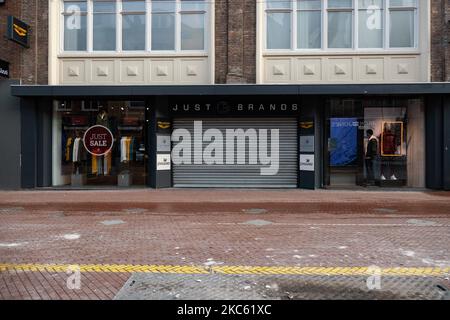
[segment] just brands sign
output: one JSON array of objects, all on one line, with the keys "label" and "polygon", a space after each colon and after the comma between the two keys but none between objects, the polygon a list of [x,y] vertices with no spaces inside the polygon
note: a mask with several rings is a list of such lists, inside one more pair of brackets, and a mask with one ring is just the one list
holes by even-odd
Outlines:
[{"label": "just brands sign", "polygon": [[240,112],[294,112],[298,111],[298,104],[286,104],[282,103],[276,104],[277,103],[267,104],[255,104],[251,103],[245,104],[240,103],[231,105],[225,104],[221,104],[215,105],[207,103],[204,104],[200,103],[188,104],[176,104],[171,107],[171,110],[175,112],[207,112],[216,111],[220,113],[231,112],[235,111]]},{"label": "just brands sign", "polygon": [[209,101],[201,100],[197,101],[190,99],[184,99],[170,102],[169,109],[173,114],[201,114],[210,115],[214,114],[221,115],[276,115],[297,114],[300,110],[300,104],[296,101],[286,101],[279,102],[267,100],[261,101],[261,97],[253,100],[246,97],[245,99],[236,99],[236,101],[224,100],[220,101]]}]

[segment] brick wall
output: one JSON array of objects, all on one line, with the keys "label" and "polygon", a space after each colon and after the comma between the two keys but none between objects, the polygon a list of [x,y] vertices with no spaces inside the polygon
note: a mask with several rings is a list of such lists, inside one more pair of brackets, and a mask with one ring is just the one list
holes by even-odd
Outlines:
[{"label": "brick wall", "polygon": [[439,82],[442,81],[450,81],[450,6],[450,0],[431,0],[431,81]]},{"label": "brick wall", "polygon": [[215,57],[216,61],[215,72],[216,74],[215,79],[217,84],[228,83],[256,83],[256,0],[216,0],[215,17]]},{"label": "brick wall", "polygon": [[[15,79],[22,80],[22,83],[31,84],[48,84],[48,0],[6,0],[5,4],[0,6],[0,58],[10,62],[11,79]],[[12,15],[20,19],[30,25],[30,48],[25,48],[7,39],[5,36],[7,28],[7,15]]]}]

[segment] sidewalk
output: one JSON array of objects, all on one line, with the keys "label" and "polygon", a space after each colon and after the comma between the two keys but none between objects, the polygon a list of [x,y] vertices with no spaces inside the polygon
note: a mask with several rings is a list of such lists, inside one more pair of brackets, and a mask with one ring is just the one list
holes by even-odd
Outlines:
[{"label": "sidewalk", "polygon": [[225,189],[164,189],[160,190],[150,189],[127,189],[125,190],[60,190],[44,191],[40,190],[30,191],[0,191],[0,204],[18,204],[75,203],[83,202],[96,203],[170,203],[174,202],[191,203],[239,203],[260,202],[264,203],[285,202],[294,203],[335,202],[339,203],[367,201],[375,202],[434,201],[450,202],[450,192],[416,191],[395,191],[391,190],[381,191],[357,191],[353,190],[343,191],[317,190],[312,191],[295,189],[286,190],[278,189],[271,190]]},{"label": "sidewalk", "polygon": [[[341,298],[348,292],[359,298],[412,297],[438,299],[443,295],[437,287],[443,280],[450,293],[450,284],[446,275],[450,269],[450,193],[436,192],[393,192],[270,190],[192,190],[171,189],[165,190],[65,191],[36,191],[0,192],[0,299],[105,299],[139,297],[155,298],[196,297],[198,291],[186,292],[181,289],[185,283],[195,283],[202,292],[211,292],[225,283],[236,293],[252,292],[279,297],[314,298],[320,293],[334,293]],[[381,268],[385,292],[363,292],[364,278],[370,265]],[[82,278],[80,291],[67,288],[68,265],[79,266]],[[170,287],[173,283],[178,283],[171,292],[158,291],[161,295],[155,296],[153,290]],[[129,283],[135,283],[134,288],[151,288],[144,292],[130,291]],[[237,276],[250,284],[232,281]],[[267,286],[281,289],[273,293]]]},{"label": "sidewalk", "polygon": [[0,207],[19,207],[34,210],[58,210],[62,208],[67,211],[94,211],[107,210],[112,211],[128,209],[144,209],[151,212],[206,212],[210,213],[235,212],[258,209],[270,211],[311,213],[318,212],[329,212],[334,213],[356,211],[363,212],[380,206],[390,212],[427,213],[450,213],[450,192],[416,191],[341,191],[319,190],[312,191],[302,190],[255,190],[223,189],[166,189],[162,190],[146,189],[128,189],[126,190],[102,190],[44,191],[40,190],[30,191],[0,191]]}]

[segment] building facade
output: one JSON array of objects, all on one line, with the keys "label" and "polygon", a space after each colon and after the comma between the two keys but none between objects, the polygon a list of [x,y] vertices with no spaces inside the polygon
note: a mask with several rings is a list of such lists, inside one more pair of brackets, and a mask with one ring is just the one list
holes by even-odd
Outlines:
[{"label": "building facade", "polygon": [[[19,165],[15,164],[21,188],[52,187],[56,188],[147,187],[334,188],[417,188],[450,189],[450,54],[448,45],[450,33],[450,2],[434,0],[153,0],[50,0],[23,2],[22,7],[7,1],[0,11],[15,16],[31,26],[29,48],[20,49],[22,56],[11,54],[16,43],[6,40],[0,59],[10,61],[11,81],[22,81],[11,86],[11,109],[20,113],[18,148]],[[14,143],[6,139],[1,143],[6,147]]]}]

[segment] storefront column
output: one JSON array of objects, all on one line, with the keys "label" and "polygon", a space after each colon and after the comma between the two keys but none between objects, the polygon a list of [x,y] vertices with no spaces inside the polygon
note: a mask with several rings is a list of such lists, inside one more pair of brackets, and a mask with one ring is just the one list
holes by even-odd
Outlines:
[{"label": "storefront column", "polygon": [[317,181],[316,177],[319,176],[321,159],[319,149],[319,138],[318,133],[320,132],[318,129],[317,117],[319,104],[318,99],[312,98],[302,99],[299,122],[299,187],[305,189],[315,189],[317,186]]},{"label": "storefront column", "polygon": [[444,99],[444,103],[443,107],[444,107],[443,113],[444,117],[443,116],[444,121],[443,128],[444,132],[443,141],[443,165],[444,163],[443,170],[444,174],[443,175],[443,182],[445,190],[450,190],[450,96],[446,95]]},{"label": "storefront column", "polygon": [[21,188],[36,188],[36,167],[37,145],[37,118],[35,100],[28,98],[22,98],[20,103],[21,113]]},{"label": "storefront column", "polygon": [[19,81],[13,80],[0,80],[0,149],[4,152],[0,158],[0,190],[9,189],[19,189],[21,186],[21,170],[20,165],[21,143],[21,127],[20,123],[21,119],[20,108],[20,99],[16,97],[11,96],[10,92],[11,92],[10,86],[19,84]]},{"label": "storefront column", "polygon": [[148,164],[148,185],[153,188],[168,188],[172,186],[172,181],[171,160],[170,156],[171,150],[171,144],[170,139],[172,128],[169,112],[168,97],[163,96],[161,97],[154,97],[151,102],[151,107],[149,113],[148,112],[150,126],[148,132],[148,143],[149,147],[148,154],[149,159]]},{"label": "storefront column", "polygon": [[443,144],[444,130],[443,123],[444,125],[443,116],[443,96],[430,96],[426,102],[426,154],[426,187],[432,189],[443,189],[443,166],[444,168],[443,159]]},{"label": "storefront column", "polygon": [[52,125],[53,111],[52,100],[48,99],[37,100],[36,117],[37,115],[37,137],[36,160],[36,166],[37,170],[36,175],[36,179],[37,187],[48,187],[52,186],[52,154],[53,150],[52,145]]}]

